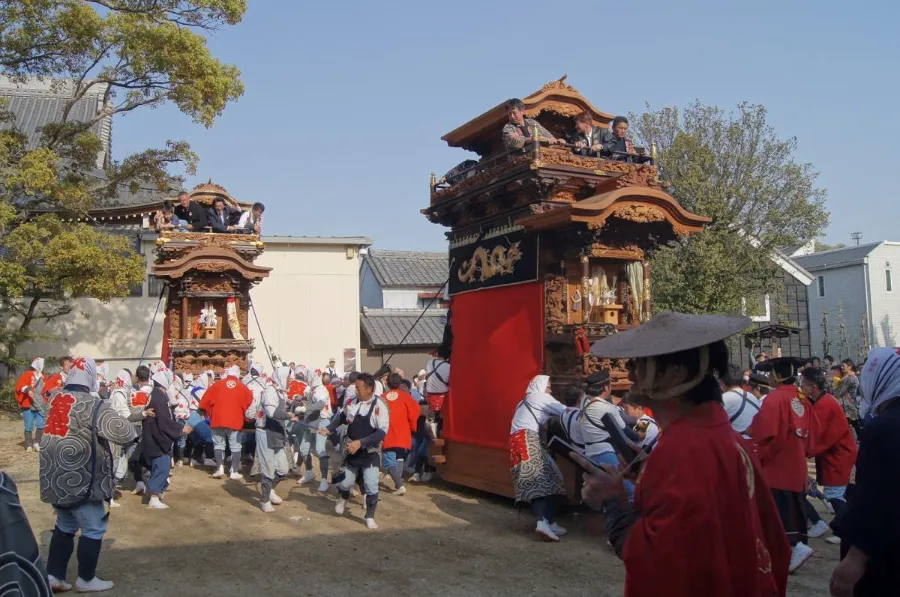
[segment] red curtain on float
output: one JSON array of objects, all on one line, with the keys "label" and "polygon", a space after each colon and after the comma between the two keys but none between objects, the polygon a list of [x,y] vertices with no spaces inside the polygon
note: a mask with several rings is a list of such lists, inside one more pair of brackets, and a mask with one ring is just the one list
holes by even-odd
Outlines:
[{"label": "red curtain on float", "polygon": [[172,367],[172,363],[170,361],[170,346],[169,342],[170,332],[170,320],[168,312],[166,312],[163,324],[163,333],[161,353],[161,361]]},{"label": "red curtain on float", "polygon": [[543,285],[539,282],[530,283],[473,292],[454,296],[452,303],[452,320],[453,340],[451,364],[451,396],[445,408],[443,434],[448,440],[506,450],[512,416],[516,406],[524,396],[526,388],[531,379],[543,371]]}]

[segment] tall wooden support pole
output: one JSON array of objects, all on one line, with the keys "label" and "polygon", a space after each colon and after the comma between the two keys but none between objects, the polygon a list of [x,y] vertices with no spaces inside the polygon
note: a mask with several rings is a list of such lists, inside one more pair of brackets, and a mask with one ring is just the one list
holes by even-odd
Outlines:
[{"label": "tall wooden support pole", "polygon": [[188,296],[182,296],[181,331],[181,339],[184,340],[189,339],[188,331],[189,329],[189,321]]},{"label": "tall wooden support pole", "polygon": [[642,263],[643,281],[643,294],[642,301],[643,305],[642,308],[643,320],[646,321],[650,319],[651,297],[650,265],[647,260]]}]

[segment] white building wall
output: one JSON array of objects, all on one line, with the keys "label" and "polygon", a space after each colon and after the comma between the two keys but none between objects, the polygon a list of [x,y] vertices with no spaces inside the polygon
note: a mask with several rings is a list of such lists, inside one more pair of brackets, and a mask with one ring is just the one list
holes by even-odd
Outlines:
[{"label": "white building wall", "polygon": [[291,244],[287,242],[276,245],[267,242],[266,251],[255,260],[256,264],[273,268],[272,274],[250,291],[262,331],[261,335],[251,312],[249,319],[249,333],[257,345],[252,357],[270,367],[261,336],[282,360],[324,369],[331,357],[337,358],[337,369],[342,370],[344,349],[354,349],[358,364],[360,343],[359,304],[359,266],[356,247],[352,247],[349,258],[346,245],[325,245]]},{"label": "white building wall", "polygon": [[370,308],[384,308],[384,302],[382,290],[369,264],[362,260],[360,267],[360,302],[362,306]]},{"label": "white building wall", "polygon": [[[842,357],[855,359],[859,357],[857,347],[861,342],[861,324],[863,316],[867,309],[865,286],[864,266],[861,264],[821,271],[809,271],[816,279],[808,286],[811,350],[814,355],[823,356],[823,314],[828,313],[828,332],[830,344],[828,351],[836,360],[840,357],[839,313],[842,308],[844,321],[847,349]],[[825,283],[825,295],[822,299],[818,295],[818,276],[823,276]]]},{"label": "white building wall", "polygon": [[[886,242],[880,245],[868,255],[868,268],[872,315],[871,320],[873,329],[871,346],[897,346],[900,341],[900,289],[897,284],[900,280],[900,243]],[[888,292],[886,270],[891,270],[892,289]]]},{"label": "white building wall", "polygon": [[383,308],[394,308],[398,309],[403,308],[420,308],[419,297],[419,292],[427,292],[420,289],[385,289],[383,292]]}]

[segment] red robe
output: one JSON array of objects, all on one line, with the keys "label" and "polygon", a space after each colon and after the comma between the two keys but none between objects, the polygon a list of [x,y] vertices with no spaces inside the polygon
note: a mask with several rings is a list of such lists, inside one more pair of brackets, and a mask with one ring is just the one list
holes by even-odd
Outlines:
[{"label": "red robe", "polygon": [[626,569],[625,596],[632,597],[663,595],[670,597],[728,596],[733,597],[769,597],[786,595],[789,547],[771,492],[765,483],[755,458],[744,449],[739,437],[733,430],[724,409],[716,403],[707,403],[668,425],[644,467],[637,485],[634,504],[640,516],[629,532],[623,551],[623,559]]},{"label": "red robe", "polygon": [[748,432],[757,447],[757,453],[767,484],[773,489],[802,493],[806,491],[808,476],[806,453],[810,444],[811,418],[810,404],[806,398],[801,396],[799,389],[792,385],[782,385],[771,391],[766,397]]},{"label": "red robe", "polygon": [[62,388],[64,384],[63,376],[61,372],[58,372],[47,379],[43,393],[43,399],[44,403],[47,403],[53,392]]},{"label": "red robe", "polygon": [[826,393],[813,403],[811,407],[813,415],[813,430],[809,456],[814,457],[816,461],[817,481],[824,486],[845,486],[849,483],[852,469],[856,461],[857,453],[857,446],[842,407],[831,394]]},{"label": "red robe", "polygon": [[[14,390],[16,399],[21,409],[25,410],[32,408],[35,388],[39,380],[43,380],[43,375],[33,369],[29,369],[22,374],[18,379],[15,385]],[[31,394],[24,393],[26,388],[31,390]]]},{"label": "red robe", "polygon": [[214,383],[205,393],[198,407],[210,414],[210,428],[223,428],[240,431],[244,426],[245,418],[245,412],[249,407],[253,399],[252,391],[236,377],[229,376]]}]

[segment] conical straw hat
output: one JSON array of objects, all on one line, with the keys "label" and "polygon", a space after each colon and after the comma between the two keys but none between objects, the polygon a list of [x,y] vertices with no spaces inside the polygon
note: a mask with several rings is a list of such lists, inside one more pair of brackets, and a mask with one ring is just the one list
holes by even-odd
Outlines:
[{"label": "conical straw hat", "polygon": [[751,320],[744,316],[716,315],[694,315],[672,312],[663,312],[655,315],[646,323],[636,328],[616,334],[595,342],[591,348],[591,354],[601,358],[637,358],[664,355],[701,347],[729,337],[742,331],[751,325]]}]

